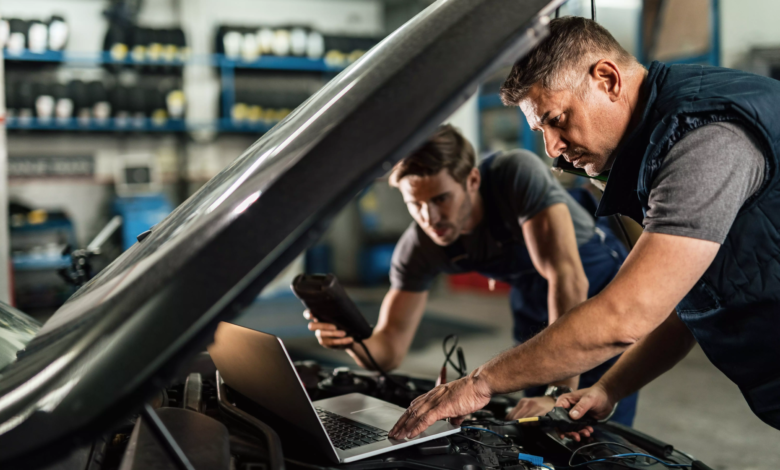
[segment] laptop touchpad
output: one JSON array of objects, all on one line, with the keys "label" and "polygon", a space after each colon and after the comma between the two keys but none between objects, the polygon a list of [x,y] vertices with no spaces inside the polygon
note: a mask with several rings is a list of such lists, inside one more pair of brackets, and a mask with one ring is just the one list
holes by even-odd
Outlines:
[{"label": "laptop touchpad", "polygon": [[349,418],[377,427],[381,429],[388,430],[392,428],[400,418],[404,411],[403,409],[392,405],[379,405],[355,411],[349,413]]}]

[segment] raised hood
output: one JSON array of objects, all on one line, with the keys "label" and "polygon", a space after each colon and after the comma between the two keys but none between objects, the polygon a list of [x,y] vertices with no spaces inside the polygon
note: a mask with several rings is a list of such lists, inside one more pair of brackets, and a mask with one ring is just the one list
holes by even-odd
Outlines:
[{"label": "raised hood", "polygon": [[78,292],[51,318],[13,364],[0,371],[0,468],[34,454],[70,449],[89,440],[136,411],[152,392],[166,385],[179,365],[209,342],[219,321],[234,318],[284,266],[319,238],[338,209],[410,151],[476,91],[479,82],[498,67],[511,64],[545,36],[547,17],[564,0],[439,0],[381,42],[270,131],[153,229],[150,235],[132,247]]}]

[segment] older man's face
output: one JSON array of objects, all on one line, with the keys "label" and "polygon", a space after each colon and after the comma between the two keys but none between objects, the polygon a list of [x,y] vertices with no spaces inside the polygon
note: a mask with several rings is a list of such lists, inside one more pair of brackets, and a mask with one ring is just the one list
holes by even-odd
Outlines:
[{"label": "older man's face", "polygon": [[614,100],[596,84],[587,79],[583,86],[588,87],[584,98],[570,90],[552,91],[546,90],[538,83],[532,87],[526,98],[519,104],[532,130],[543,132],[546,152],[550,158],[562,156],[576,167],[584,169],[589,175],[594,176],[611,167],[614,151],[626,130],[627,122],[625,114],[615,107]]}]

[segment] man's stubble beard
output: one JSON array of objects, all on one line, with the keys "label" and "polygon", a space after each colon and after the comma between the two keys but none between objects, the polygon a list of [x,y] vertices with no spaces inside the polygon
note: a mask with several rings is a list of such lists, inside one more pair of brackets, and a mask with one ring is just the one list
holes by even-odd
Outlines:
[{"label": "man's stubble beard", "polygon": [[464,228],[470,219],[473,208],[473,204],[470,195],[466,191],[464,200],[458,211],[455,223],[451,222],[446,223],[452,228],[452,239],[443,241],[445,242],[444,246],[449,246],[457,240],[463,232]]},{"label": "man's stubble beard", "polygon": [[589,154],[594,158],[591,164],[587,165],[583,168],[589,176],[594,177],[610,169],[613,163],[615,156],[615,147],[600,154]]}]

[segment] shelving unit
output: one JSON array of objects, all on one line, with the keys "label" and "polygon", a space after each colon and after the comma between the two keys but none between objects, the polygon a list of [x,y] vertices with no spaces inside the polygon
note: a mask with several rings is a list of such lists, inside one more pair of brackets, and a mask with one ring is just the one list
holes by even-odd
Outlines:
[{"label": "shelving unit", "polygon": [[5,62],[19,61],[30,62],[72,64],[82,66],[97,66],[107,64],[135,66],[164,66],[181,67],[192,65],[215,67],[219,69],[221,81],[222,117],[212,121],[198,122],[170,119],[163,125],[156,123],[150,118],[145,118],[143,125],[123,125],[113,118],[103,123],[92,122],[86,125],[73,118],[66,121],[51,119],[44,121],[34,118],[24,121],[17,118],[7,122],[7,130],[97,132],[157,132],[180,133],[210,128],[227,133],[241,133],[264,134],[279,122],[271,121],[235,123],[228,117],[235,102],[235,69],[246,69],[297,72],[311,72],[335,75],[345,67],[328,65],[324,59],[312,59],[301,57],[262,56],[258,60],[250,62],[228,58],[222,54],[215,54],[191,57],[186,60],[164,61],[136,61],[129,57],[122,60],[115,59],[106,51],[96,54],[76,53],[57,51],[47,51],[43,53],[35,53],[25,49],[20,55],[5,55]]},{"label": "shelving unit", "polygon": [[25,50],[20,54],[11,54],[6,50],[4,56],[6,61],[48,62],[53,63],[67,63],[81,65],[91,65],[114,64],[127,65],[150,66],[183,66],[191,62],[189,59],[186,61],[176,59],[172,61],[162,60],[151,60],[137,61],[132,59],[129,55],[124,59],[119,60],[112,57],[109,51],[105,51],[96,54],[92,53],[75,53],[63,51],[47,51],[40,53]]},{"label": "shelving unit", "polygon": [[169,119],[163,124],[156,123],[150,118],[145,118],[142,125],[134,124],[122,124],[116,119],[112,118],[103,123],[98,123],[92,122],[88,124],[80,123],[77,118],[71,118],[66,121],[55,119],[49,119],[44,121],[37,118],[33,118],[28,121],[15,118],[8,121],[6,127],[10,130],[53,131],[96,132],[185,132],[190,129],[185,121],[180,119]]},{"label": "shelving unit", "polygon": [[213,54],[213,63],[220,69],[221,85],[222,111],[223,118],[219,119],[219,130],[223,132],[267,132],[277,123],[247,123],[235,124],[229,117],[235,102],[235,69],[245,69],[282,71],[301,72],[319,72],[325,74],[335,74],[341,71],[345,67],[334,67],[327,64],[324,59],[312,59],[301,57],[262,56],[256,61],[249,62],[229,58],[222,54]]},{"label": "shelving unit", "polygon": [[54,255],[48,254],[42,255],[30,254],[26,253],[24,254],[14,254],[12,257],[13,266],[14,270],[19,271],[58,270],[67,268],[71,266],[71,257],[67,255]]}]

